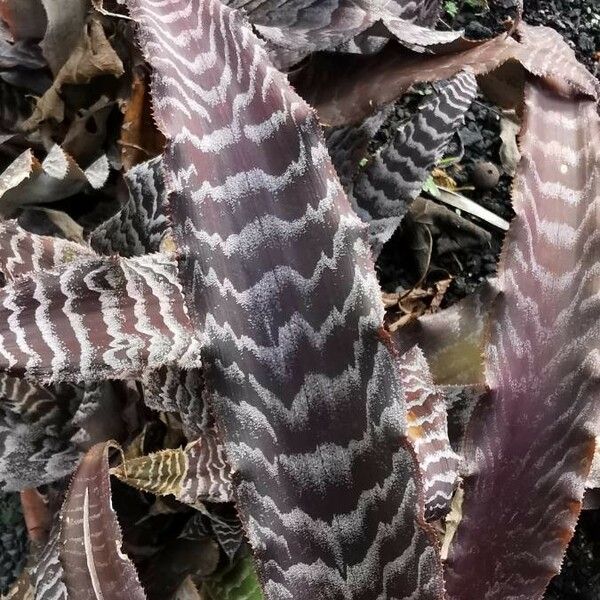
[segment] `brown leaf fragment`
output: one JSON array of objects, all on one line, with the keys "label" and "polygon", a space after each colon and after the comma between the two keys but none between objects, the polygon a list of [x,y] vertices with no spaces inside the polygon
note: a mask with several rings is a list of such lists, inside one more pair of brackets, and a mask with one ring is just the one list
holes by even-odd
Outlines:
[{"label": "brown leaf fragment", "polygon": [[26,568],[23,571],[19,577],[12,585],[6,594],[1,596],[2,600],[37,600],[34,595],[34,589],[32,584],[30,571]]},{"label": "brown leaf fragment", "polygon": [[27,231],[34,234],[54,237],[75,242],[85,250],[83,235],[83,227],[65,212],[57,210],[41,207],[36,208],[26,208],[21,211],[17,219],[18,224]]},{"label": "brown leaf fragment", "polygon": [[556,32],[546,27],[532,27],[521,24],[516,33],[520,40],[502,35],[487,41],[477,42],[462,40],[437,48],[436,53],[424,55],[392,43],[376,54],[367,56],[326,53],[317,55],[302,69],[293,74],[292,81],[301,94],[317,111],[322,122],[332,127],[356,122],[395,99],[416,83],[436,81],[450,78],[462,70],[470,69],[477,75],[483,75],[500,67],[508,61],[520,63],[526,70],[538,76],[563,94],[571,96],[581,94],[597,98],[599,85],[595,78],[577,63],[573,52]]},{"label": "brown leaf fragment", "polygon": [[100,75],[113,75],[119,78],[124,72],[123,65],[119,57],[107,39],[102,26],[98,20],[92,19],[84,28],[80,38],[72,53],[60,69],[52,85],[38,101],[33,113],[23,126],[25,130],[33,130],[43,121],[50,119],[60,122],[64,119],[64,104],[60,95],[61,89],[64,84],[83,84]]},{"label": "brown leaf fragment", "polygon": [[139,73],[134,76],[130,98],[125,106],[123,123],[119,143],[121,147],[121,158],[125,171],[140,163],[157,156],[163,152],[166,140],[164,136],[155,125],[152,115],[151,101],[146,77]]},{"label": "brown leaf fragment", "polygon": [[108,452],[115,446],[111,441],[94,446],[85,456],[77,469],[70,486],[61,513],[60,538],[60,560],[64,569],[63,575],[68,597],[80,600],[145,600],[146,596],[139,582],[135,567],[121,549],[123,542],[119,525],[111,504]]},{"label": "brown leaf fragment", "polygon": [[451,277],[437,281],[429,287],[425,288],[417,287],[413,288],[407,292],[399,293],[384,293],[382,298],[387,310],[385,320],[387,330],[393,333],[399,329],[425,315],[437,312],[448,288],[452,281]]},{"label": "brown leaf fragment", "polygon": [[56,75],[68,59],[78,42],[84,25],[89,6],[89,0],[41,0],[47,16],[47,25],[44,37],[40,44],[44,55],[52,71]]},{"label": "brown leaf fragment", "polygon": [[47,23],[47,18],[43,6],[39,0],[3,0],[0,3],[0,18],[7,24],[11,34],[15,40],[38,40],[42,38],[46,29]]},{"label": "brown leaf fragment", "polygon": [[42,496],[36,488],[26,488],[20,492],[22,510],[30,540],[37,543],[45,544],[48,538],[52,523],[51,515],[48,507]]}]

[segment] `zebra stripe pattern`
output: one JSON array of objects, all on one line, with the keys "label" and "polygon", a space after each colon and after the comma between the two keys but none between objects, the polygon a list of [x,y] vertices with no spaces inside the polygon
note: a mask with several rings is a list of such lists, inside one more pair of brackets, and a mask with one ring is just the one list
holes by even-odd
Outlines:
[{"label": "zebra stripe pattern", "polygon": [[425,357],[419,348],[416,346],[400,358],[399,363],[400,376],[405,388],[408,428],[408,437],[415,449],[422,475],[425,499],[425,515],[427,520],[435,520],[444,516],[449,510],[451,501],[458,479],[458,471],[459,459],[452,449],[449,442],[445,399],[433,383]]},{"label": "zebra stripe pattern", "polygon": [[148,372],[144,377],[142,382],[144,387],[144,400],[147,406],[155,410],[169,412],[177,412],[181,416],[184,433],[188,440],[194,440],[202,436],[214,423],[208,409],[208,405],[204,397],[205,393],[204,378],[201,369],[193,369],[185,370],[173,364],[165,367]]},{"label": "zebra stripe pattern", "polygon": [[161,156],[135,166],[128,171],[124,176],[129,192],[128,200],[120,211],[99,226],[90,234],[89,241],[92,248],[100,254],[117,254],[128,257],[161,251],[161,243],[170,230],[167,208],[167,196],[165,188]]},{"label": "zebra stripe pattern", "polygon": [[52,529],[48,541],[43,549],[33,570],[34,592],[34,596],[35,600],[67,600],[67,591],[63,579],[63,568],[60,562],[59,555],[59,529],[56,524]]},{"label": "zebra stripe pattern", "polygon": [[166,449],[149,455],[127,460],[120,466],[111,470],[111,473],[130,485],[142,490],[161,495],[173,495],[180,501],[194,506],[200,501],[221,502],[228,502],[232,500],[231,480],[231,469],[226,461],[223,448],[213,432],[207,431],[203,437],[189,444],[183,449]]},{"label": "zebra stripe pattern", "polygon": [[[507,235],[499,270],[500,295],[496,300],[486,360],[486,374],[491,393],[476,407],[466,432],[465,449],[468,473],[462,510],[463,517],[453,541],[448,562],[447,587],[451,599],[540,598],[551,576],[559,571],[563,554],[575,527],[599,429],[600,385],[600,232],[598,222],[600,195],[600,121],[594,100],[561,98],[537,81],[526,86],[524,122],[520,143],[522,158],[515,178],[514,205],[516,216]],[[529,503],[528,497],[544,500]]]},{"label": "zebra stripe pattern", "polygon": [[62,239],[48,236],[42,236],[30,233],[18,225],[16,221],[12,220],[0,223],[0,263],[2,271],[8,281],[33,271],[48,271],[68,264],[81,257],[92,256],[94,252],[82,245]]},{"label": "zebra stripe pattern", "polygon": [[15,375],[28,374],[40,380],[96,381],[107,378],[135,378],[148,369],[160,367],[178,360],[184,367],[199,365],[199,345],[185,309],[175,259],[158,254],[129,259],[91,257],[68,264],[55,271],[33,273],[19,278],[0,291],[0,321],[7,324],[0,337],[0,368]]},{"label": "zebra stripe pattern", "polygon": [[380,595],[397,598],[441,598],[443,586],[431,530],[424,524],[415,458],[405,439],[405,409],[394,358],[378,336],[383,313],[378,286],[363,229],[343,194],[323,142],[315,115],[268,62],[260,44],[237,15],[214,0],[129,0],[132,17],[141,24],[139,35],[144,52],[154,69],[154,108],[157,122],[169,141],[163,160],[172,191],[170,198],[175,238],[180,251],[185,297],[195,323],[206,339],[203,356],[212,407],[236,478],[237,506],[254,552],[266,599],[372,598]]},{"label": "zebra stripe pattern", "polygon": [[367,29],[384,17],[395,17],[421,25],[432,26],[436,23],[441,5],[440,0],[417,1],[413,0],[336,0],[329,2],[318,0],[256,0],[249,2],[245,0],[228,0],[223,3],[233,8],[244,10],[256,30],[268,41],[270,57],[279,68],[288,67],[312,52],[337,48]]},{"label": "zebra stripe pattern", "polygon": [[440,84],[435,95],[405,124],[400,127],[391,141],[378,152],[371,164],[360,173],[355,182],[351,196],[356,203],[356,212],[369,222],[370,241],[376,256],[393,234],[408,209],[409,204],[419,193],[430,171],[442,155],[450,138],[461,122],[477,92],[475,77],[469,72],[462,72],[453,78]]}]

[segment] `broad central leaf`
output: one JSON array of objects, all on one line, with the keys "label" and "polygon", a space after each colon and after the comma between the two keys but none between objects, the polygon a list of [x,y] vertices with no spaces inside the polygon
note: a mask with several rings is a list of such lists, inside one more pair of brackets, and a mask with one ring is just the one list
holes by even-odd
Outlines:
[{"label": "broad central leaf", "polygon": [[441,574],[431,532],[424,524],[414,458],[405,441],[405,408],[394,357],[378,336],[383,313],[378,286],[362,226],[345,197],[328,156],[315,115],[268,62],[260,44],[235,14],[215,0],[186,0],[166,3],[132,0],[128,4],[140,28],[142,47],[154,70],[154,106],[158,124],[169,141],[163,162],[172,191],[170,201],[175,240],[183,257],[180,266],[189,314],[206,341],[203,355],[211,403],[232,467],[237,473],[237,505],[256,558],[266,598],[308,599],[439,598],[442,594]]}]

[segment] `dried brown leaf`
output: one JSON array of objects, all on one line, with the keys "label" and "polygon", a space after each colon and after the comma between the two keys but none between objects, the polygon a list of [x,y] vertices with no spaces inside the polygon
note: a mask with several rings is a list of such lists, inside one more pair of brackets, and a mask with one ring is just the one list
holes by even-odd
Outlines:
[{"label": "dried brown leaf", "polygon": [[165,145],[165,137],[154,124],[148,86],[146,79],[142,74],[135,74],[130,98],[125,107],[123,124],[119,141],[121,148],[121,160],[126,171],[136,165],[162,153]]},{"label": "dried brown leaf", "polygon": [[24,130],[33,130],[43,121],[50,119],[60,122],[64,119],[64,104],[60,94],[63,84],[83,84],[100,75],[113,75],[118,78],[125,72],[121,60],[106,37],[103,27],[98,20],[92,19],[83,29],[78,42],[71,54],[58,72],[52,85],[38,101],[32,116],[23,124]]}]

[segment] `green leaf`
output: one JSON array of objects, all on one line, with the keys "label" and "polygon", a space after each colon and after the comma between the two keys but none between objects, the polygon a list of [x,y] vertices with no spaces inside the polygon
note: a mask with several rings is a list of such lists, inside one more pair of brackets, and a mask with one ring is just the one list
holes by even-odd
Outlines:
[{"label": "green leaf", "polygon": [[445,168],[452,165],[457,163],[460,159],[460,157],[454,156],[447,156],[449,157],[442,158],[437,164],[437,166],[441,168]]},{"label": "green leaf", "polygon": [[205,582],[203,590],[206,596],[207,600],[263,600],[263,596],[253,563],[252,558],[248,555],[244,555],[231,566],[220,571]]},{"label": "green leaf", "polygon": [[454,18],[458,14],[459,10],[458,6],[456,2],[452,0],[447,0],[444,4],[444,10],[450,17]]},{"label": "green leaf", "polygon": [[422,190],[427,193],[434,197],[438,197],[440,193],[437,185],[434,180],[431,174],[425,181],[422,186]]}]

